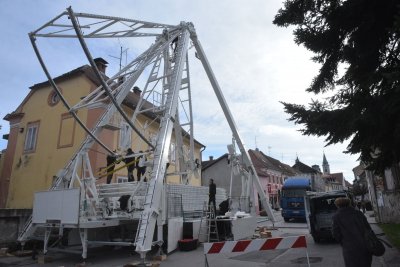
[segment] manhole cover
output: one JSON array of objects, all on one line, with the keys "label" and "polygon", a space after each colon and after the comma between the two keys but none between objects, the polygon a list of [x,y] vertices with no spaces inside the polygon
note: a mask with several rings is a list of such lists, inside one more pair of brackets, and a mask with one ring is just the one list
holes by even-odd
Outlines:
[{"label": "manhole cover", "polygon": [[[303,264],[307,263],[307,257],[301,257],[293,260],[291,260],[291,263],[296,264]],[[309,262],[312,263],[317,263],[322,261],[322,257],[309,257]]]}]

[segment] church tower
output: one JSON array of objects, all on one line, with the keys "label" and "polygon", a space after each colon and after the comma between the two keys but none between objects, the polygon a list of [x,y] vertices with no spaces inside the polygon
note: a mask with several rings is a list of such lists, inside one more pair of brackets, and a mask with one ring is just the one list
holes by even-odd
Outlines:
[{"label": "church tower", "polygon": [[323,163],[322,161],[323,174],[330,174],[330,169],[329,164],[324,153],[323,154]]}]

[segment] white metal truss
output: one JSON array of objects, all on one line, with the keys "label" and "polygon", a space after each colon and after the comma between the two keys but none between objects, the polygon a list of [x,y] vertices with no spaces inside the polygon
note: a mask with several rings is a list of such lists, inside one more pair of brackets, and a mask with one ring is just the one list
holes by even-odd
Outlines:
[{"label": "white metal truss", "polygon": [[[169,25],[122,18],[73,12],[72,7],[67,10],[30,34],[31,41],[40,63],[50,83],[68,110],[87,134],[80,147],[63,169],[58,174],[58,178],[51,190],[65,188],[80,187],[81,193],[80,223],[101,221],[107,219],[111,203],[110,198],[119,196],[128,189],[135,195],[139,190],[140,184],[110,185],[96,186],[96,178],[92,171],[88,150],[96,143],[107,153],[113,153],[111,148],[104,145],[99,138],[102,131],[117,114],[148,146],[148,151],[141,153],[149,155],[151,161],[149,182],[140,190],[145,191],[143,210],[140,215],[138,228],[135,241],[136,249],[143,259],[153,244],[153,235],[156,223],[163,211],[162,197],[167,165],[169,163],[171,142],[175,142],[176,161],[177,169],[175,174],[180,175],[183,184],[187,184],[199,166],[194,156],[194,141],[193,118],[188,50],[191,41],[206,72],[233,134],[234,140],[244,160],[242,168],[247,170],[247,174],[258,192],[270,218],[274,221],[272,210],[260,183],[254,167],[240,137],[235,122],[199,41],[192,23],[182,22],[178,25]],[[50,74],[42,58],[36,43],[37,38],[77,38],[95,74],[101,85],[77,103],[68,103]],[[98,70],[84,39],[93,38],[131,38],[133,37],[155,37],[155,42],[145,51],[109,79]],[[130,94],[139,78],[144,76],[148,77],[132,116],[128,116],[122,108],[122,103]],[[104,111],[92,129],[88,129],[77,115],[78,110],[103,105]],[[19,238],[20,242],[31,236],[34,226],[29,220]],[[147,127],[156,122],[159,130],[151,140],[147,133]],[[81,227],[80,231],[85,257],[86,251],[87,231]],[[129,139],[124,139],[121,144],[124,150],[132,146]],[[152,120],[143,124],[139,120],[141,114]],[[158,238],[162,239],[162,234],[158,233]],[[246,194],[252,194],[249,189]]]}]

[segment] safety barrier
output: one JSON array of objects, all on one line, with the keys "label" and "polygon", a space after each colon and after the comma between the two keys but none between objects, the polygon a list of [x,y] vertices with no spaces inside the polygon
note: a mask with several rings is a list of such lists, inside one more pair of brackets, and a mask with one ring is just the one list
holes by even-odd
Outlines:
[{"label": "safety barrier", "polygon": [[208,243],[204,243],[205,266],[208,266],[207,254],[231,253],[240,252],[264,251],[268,250],[283,249],[305,248],[307,258],[308,266],[310,266],[309,258],[307,248],[306,239],[304,235],[302,236],[298,236],[280,237],[264,239],[243,240],[235,241],[220,242]]}]

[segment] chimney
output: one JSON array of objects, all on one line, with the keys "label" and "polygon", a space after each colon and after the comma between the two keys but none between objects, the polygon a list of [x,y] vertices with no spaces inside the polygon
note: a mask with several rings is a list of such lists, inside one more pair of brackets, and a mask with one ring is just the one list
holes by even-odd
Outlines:
[{"label": "chimney", "polygon": [[313,169],[319,171],[317,172],[321,172],[319,165],[312,165],[312,167]]},{"label": "chimney", "polygon": [[136,86],[133,88],[133,91],[135,94],[140,96],[140,95],[142,91],[141,89],[140,91],[140,88]]},{"label": "chimney", "polygon": [[212,161],[213,160],[213,156],[209,156],[209,160]]},{"label": "chimney", "polygon": [[98,70],[104,74],[105,74],[105,73],[107,66],[108,62],[103,59],[104,58],[98,57],[100,58],[95,58],[94,61],[98,69]]}]

